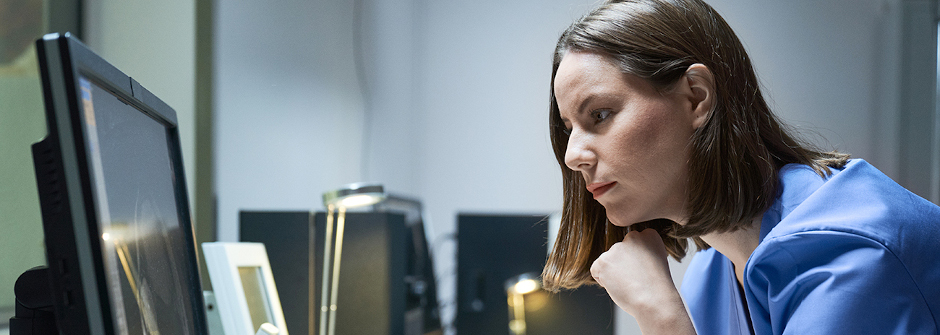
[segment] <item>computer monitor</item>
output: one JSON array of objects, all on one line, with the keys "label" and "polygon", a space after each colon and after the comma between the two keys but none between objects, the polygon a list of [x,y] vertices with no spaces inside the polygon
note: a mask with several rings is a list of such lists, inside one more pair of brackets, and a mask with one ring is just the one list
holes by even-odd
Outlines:
[{"label": "computer monitor", "polygon": [[264,324],[270,324],[278,330],[278,335],[289,335],[265,245],[261,243],[239,242],[210,242],[201,244],[225,334],[230,335],[255,335]]},{"label": "computer monitor", "polygon": [[207,334],[206,322],[175,112],[165,103],[68,34],[50,34],[37,41],[37,46],[49,135],[32,146],[40,200],[56,322],[61,334]]}]

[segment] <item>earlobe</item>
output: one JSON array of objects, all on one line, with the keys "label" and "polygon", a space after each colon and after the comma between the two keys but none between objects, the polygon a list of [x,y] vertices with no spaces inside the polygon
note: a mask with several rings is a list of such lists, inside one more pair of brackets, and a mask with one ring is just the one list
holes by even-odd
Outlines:
[{"label": "earlobe", "polygon": [[685,74],[685,78],[691,91],[693,127],[697,129],[704,125],[715,106],[715,97],[716,93],[715,88],[714,77],[710,69],[703,64],[699,63],[695,63],[688,68]]}]

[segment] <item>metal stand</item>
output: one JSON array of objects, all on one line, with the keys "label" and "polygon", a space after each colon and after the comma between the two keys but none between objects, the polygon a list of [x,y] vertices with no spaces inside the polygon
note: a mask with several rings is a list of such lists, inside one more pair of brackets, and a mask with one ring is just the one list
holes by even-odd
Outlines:
[{"label": "metal stand", "polygon": [[[331,250],[331,241],[333,233],[333,217],[334,205],[328,205],[327,224],[323,257],[323,262],[321,298],[320,335],[334,335],[335,333],[339,279],[346,211],[345,207],[339,206],[336,225],[335,244]],[[330,264],[329,259],[331,255],[333,256],[332,267],[332,273],[329,272]],[[328,277],[331,273],[332,277]]]}]

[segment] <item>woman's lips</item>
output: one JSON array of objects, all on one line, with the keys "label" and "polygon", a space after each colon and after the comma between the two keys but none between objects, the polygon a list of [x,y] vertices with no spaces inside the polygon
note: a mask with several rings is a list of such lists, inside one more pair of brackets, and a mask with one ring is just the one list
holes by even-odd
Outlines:
[{"label": "woman's lips", "polygon": [[614,186],[617,182],[604,182],[600,183],[593,183],[587,186],[587,190],[593,194],[593,198],[596,199],[605,193]]}]

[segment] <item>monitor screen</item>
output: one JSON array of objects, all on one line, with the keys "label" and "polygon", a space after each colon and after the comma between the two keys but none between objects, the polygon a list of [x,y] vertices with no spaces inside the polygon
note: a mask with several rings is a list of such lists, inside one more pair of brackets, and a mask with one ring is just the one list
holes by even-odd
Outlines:
[{"label": "monitor screen", "polygon": [[82,43],[68,35],[49,34],[37,42],[49,134],[43,141],[34,144],[33,150],[56,318],[61,333],[127,334],[205,334],[206,329],[199,275],[177,129],[175,111],[135,81],[92,52]]},{"label": "monitor screen", "polygon": [[168,332],[194,334],[191,300],[178,298],[188,296],[188,278],[193,275],[186,265],[186,244],[183,237],[173,180],[175,171],[171,160],[167,129],[163,123],[122,101],[112,93],[83,76],[79,78],[79,83],[88,157],[91,166],[94,196],[102,242],[101,246],[116,332],[134,334]]},{"label": "monitor screen", "polygon": [[259,329],[265,323],[275,324],[273,313],[270,307],[270,303],[265,290],[265,285],[261,267],[257,266],[239,266],[238,271],[241,281],[246,299],[249,313],[252,323],[254,329]]}]

